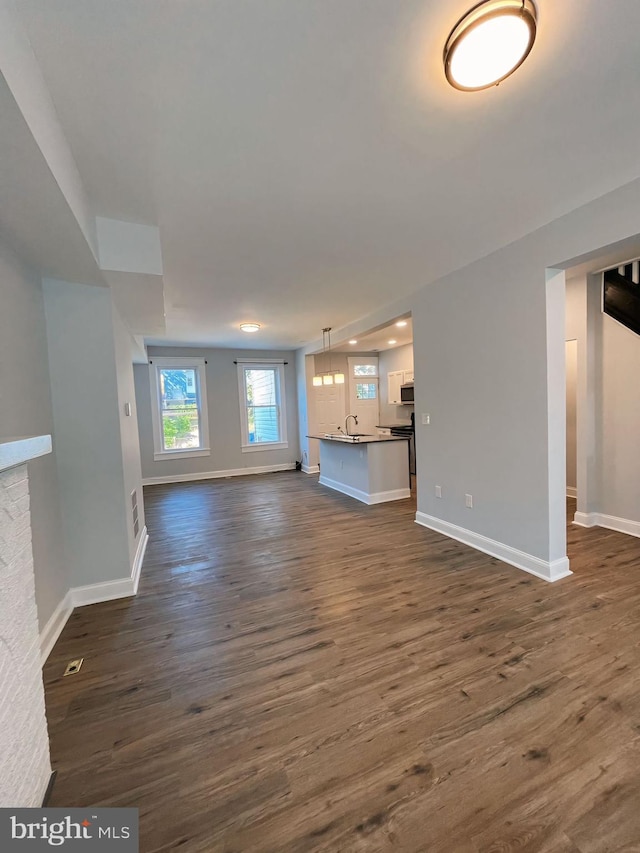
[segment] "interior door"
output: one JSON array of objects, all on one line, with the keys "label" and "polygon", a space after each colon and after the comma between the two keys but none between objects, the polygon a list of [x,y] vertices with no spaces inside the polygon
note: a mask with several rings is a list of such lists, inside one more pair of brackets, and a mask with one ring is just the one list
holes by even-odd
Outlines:
[{"label": "interior door", "polygon": [[349,358],[349,413],[358,416],[358,425],[357,430],[352,420],[349,424],[349,431],[375,435],[377,425],[379,421],[379,388],[378,361],[377,357],[362,358]]}]

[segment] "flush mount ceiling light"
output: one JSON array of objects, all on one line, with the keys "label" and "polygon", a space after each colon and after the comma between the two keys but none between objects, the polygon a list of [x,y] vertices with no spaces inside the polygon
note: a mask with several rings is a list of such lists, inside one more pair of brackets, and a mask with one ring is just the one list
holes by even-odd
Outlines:
[{"label": "flush mount ceiling light", "polygon": [[350,340],[347,342],[351,345],[355,345],[359,342],[357,340],[353,339],[351,340]]},{"label": "flush mount ceiling light", "polygon": [[390,345],[394,345],[398,342],[394,339],[392,339],[388,341],[389,346]]},{"label": "flush mount ceiling light", "polygon": [[399,321],[394,324],[398,327],[406,327],[407,325],[407,321],[403,320],[401,320]]},{"label": "flush mount ceiling light", "polygon": [[[330,337],[331,327],[326,327],[322,330],[323,336],[323,357],[326,362],[326,357],[328,353],[329,370],[317,372],[313,377],[312,382],[313,386],[330,385],[337,384],[345,384],[345,378],[344,373],[338,371],[333,374],[331,366],[331,341]],[[328,339],[328,348],[325,343],[326,339]]]},{"label": "flush mount ceiling light", "polygon": [[245,332],[250,333],[254,333],[260,330],[260,324],[254,323],[240,323],[240,329]]},{"label": "flush mount ceiling light", "polygon": [[472,8],[455,26],[448,37],[444,52],[444,65],[447,79],[452,86],[463,91],[478,91],[498,84],[516,70],[525,60],[532,48],[536,34],[537,13],[533,0],[487,0]]}]

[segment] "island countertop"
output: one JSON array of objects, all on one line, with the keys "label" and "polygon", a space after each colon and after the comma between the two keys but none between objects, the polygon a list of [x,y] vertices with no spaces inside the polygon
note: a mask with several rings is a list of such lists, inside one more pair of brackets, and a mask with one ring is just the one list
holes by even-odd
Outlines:
[{"label": "island countertop", "polygon": [[410,436],[396,435],[385,436],[371,435],[365,435],[353,437],[333,435],[315,434],[306,436],[307,438],[350,445],[357,445],[379,443],[386,443],[396,441],[408,441]]},{"label": "island countertop", "polygon": [[411,494],[411,488],[408,458],[409,436],[389,436],[365,435],[352,439],[332,434],[314,434],[307,437],[319,440],[319,484],[347,495],[367,504],[375,504],[383,502],[409,498]]}]

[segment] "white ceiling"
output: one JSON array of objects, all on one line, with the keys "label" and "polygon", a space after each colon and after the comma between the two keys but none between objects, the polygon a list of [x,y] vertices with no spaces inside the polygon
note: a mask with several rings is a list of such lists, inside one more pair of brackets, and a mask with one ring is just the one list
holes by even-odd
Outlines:
[{"label": "white ceiling", "polygon": [[372,352],[389,350],[412,343],[413,339],[412,321],[411,317],[405,317],[400,321],[407,324],[399,328],[396,323],[400,318],[379,328],[358,336],[354,345],[350,345],[349,339],[339,340],[332,344],[332,350],[347,352],[351,351],[358,352]]},{"label": "white ceiling", "polygon": [[237,324],[254,319],[264,325],[251,346],[293,348],[316,338],[326,324],[336,329],[505,244],[640,174],[637,144],[640,121],[637,48],[640,8],[638,0],[539,0],[539,34],[532,53],[518,73],[495,89],[465,94],[447,86],[441,66],[442,47],[451,27],[474,0],[187,0],[20,0],[18,6],[96,214],[160,226],[163,258],[166,335],[148,341],[246,346]]}]

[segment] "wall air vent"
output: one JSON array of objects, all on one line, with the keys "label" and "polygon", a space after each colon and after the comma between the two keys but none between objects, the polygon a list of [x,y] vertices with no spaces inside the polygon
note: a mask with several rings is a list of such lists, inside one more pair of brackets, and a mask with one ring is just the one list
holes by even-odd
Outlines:
[{"label": "wall air vent", "polygon": [[134,538],[137,538],[139,531],[138,503],[137,500],[137,491],[133,490],[131,494],[132,513],[133,527]]}]

